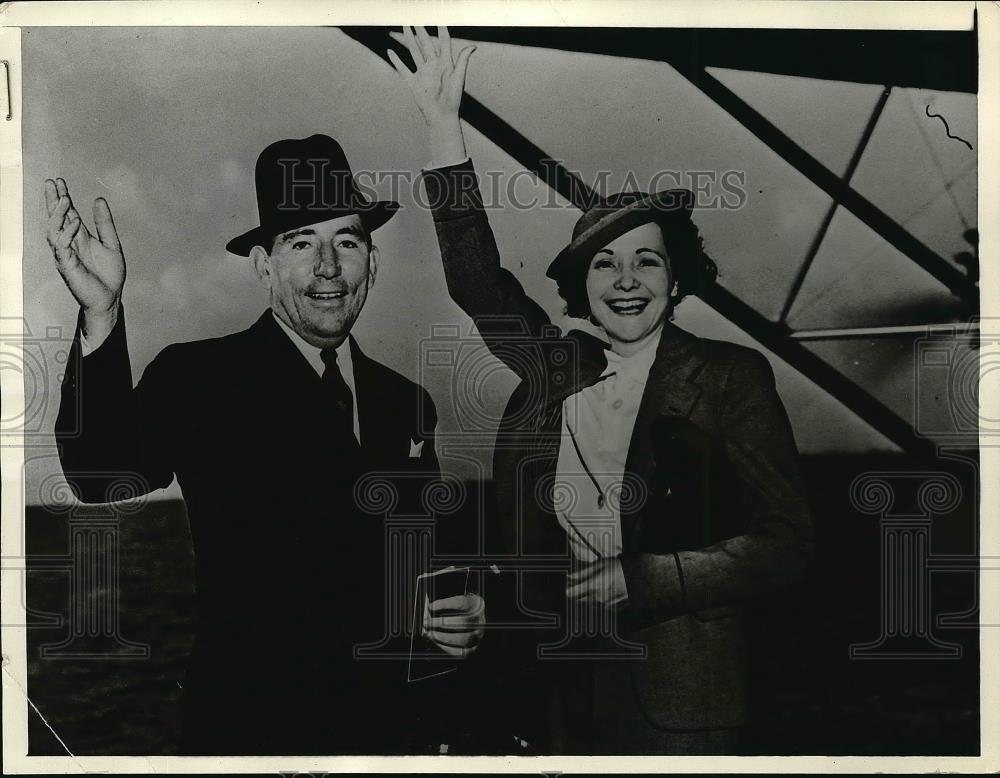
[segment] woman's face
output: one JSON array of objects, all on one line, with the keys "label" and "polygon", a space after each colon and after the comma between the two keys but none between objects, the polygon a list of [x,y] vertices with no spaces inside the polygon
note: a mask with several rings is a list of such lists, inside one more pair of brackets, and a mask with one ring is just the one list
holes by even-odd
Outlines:
[{"label": "woman's face", "polygon": [[670,296],[673,280],[669,262],[660,227],[654,223],[647,223],[635,228],[612,241],[596,253],[590,261],[586,281],[586,289],[592,315],[605,330],[615,351],[626,355],[640,347],[650,335],[660,327],[670,310]]}]

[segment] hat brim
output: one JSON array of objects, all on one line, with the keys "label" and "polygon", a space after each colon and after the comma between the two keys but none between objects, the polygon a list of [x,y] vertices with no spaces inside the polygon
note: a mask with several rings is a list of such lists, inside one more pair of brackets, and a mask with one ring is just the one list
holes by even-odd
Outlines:
[{"label": "hat brim", "polygon": [[583,258],[590,259],[596,251],[627,232],[646,223],[676,219],[690,219],[693,208],[693,193],[686,189],[671,189],[655,193],[619,209],[603,217],[567,245],[550,264],[546,272],[547,277],[557,280],[561,278]]},{"label": "hat brim", "polygon": [[[331,219],[355,213],[361,218],[366,230],[370,233],[384,224],[391,218],[400,207],[399,202],[388,200],[386,201],[375,201],[366,206],[362,210],[342,211],[331,211],[327,217]],[[239,256],[248,257],[253,247],[257,245],[266,247],[275,233],[272,229],[258,226],[230,240],[226,245],[226,250]],[[288,227],[280,232],[285,232],[295,227]],[[317,219],[313,219],[310,223],[317,223]]]}]

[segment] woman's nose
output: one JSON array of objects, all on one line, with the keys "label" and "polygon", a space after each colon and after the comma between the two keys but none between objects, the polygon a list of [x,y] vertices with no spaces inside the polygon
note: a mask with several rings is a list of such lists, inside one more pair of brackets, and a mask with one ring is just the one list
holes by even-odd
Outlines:
[{"label": "woman's nose", "polygon": [[619,273],[615,283],[616,288],[624,290],[630,290],[636,288],[639,282],[635,277],[631,269],[628,265],[624,265]]}]

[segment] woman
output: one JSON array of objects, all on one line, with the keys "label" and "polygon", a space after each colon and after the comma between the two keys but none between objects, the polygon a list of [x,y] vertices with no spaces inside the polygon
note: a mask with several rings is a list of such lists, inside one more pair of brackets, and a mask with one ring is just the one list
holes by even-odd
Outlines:
[{"label": "woman", "polygon": [[[413,92],[428,127],[433,164],[424,174],[451,296],[472,317],[489,348],[522,378],[507,406],[494,453],[494,477],[508,551],[522,572],[519,614],[537,629],[513,631],[534,670],[518,694],[530,687],[546,696],[539,748],[558,752],[660,754],[734,753],[746,712],[746,664],[741,614],[748,602],[777,590],[800,573],[810,552],[810,524],[798,475],[796,446],[766,358],[751,349],[692,336],[671,323],[672,310],[684,296],[714,281],[715,271],[691,217],[692,197],[688,190],[620,193],[597,203],[580,217],[567,246],[548,267],[571,316],[589,319],[602,330],[607,342],[577,330],[556,337],[544,312],[502,266],[465,147],[458,112],[472,46],[454,56],[447,30],[440,27],[436,41],[421,28],[394,35],[414,57],[413,72],[390,50],[390,61]],[[525,717],[542,706],[526,699],[521,707]]]}]

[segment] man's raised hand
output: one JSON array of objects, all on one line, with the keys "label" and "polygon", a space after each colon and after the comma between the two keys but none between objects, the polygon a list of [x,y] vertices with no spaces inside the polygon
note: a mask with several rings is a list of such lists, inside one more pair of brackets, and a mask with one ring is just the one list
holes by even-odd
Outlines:
[{"label": "man's raised hand", "polygon": [[412,57],[416,70],[412,72],[392,49],[388,50],[387,55],[398,73],[409,87],[428,126],[434,162],[439,165],[455,163],[466,157],[459,116],[459,109],[464,89],[469,59],[476,46],[466,46],[454,57],[450,36],[446,27],[440,26],[436,40],[422,27],[403,27],[403,33],[391,32],[390,36],[405,46]]},{"label": "man's raised hand", "polygon": [[65,181],[61,178],[45,180],[45,198],[48,215],[47,240],[53,251],[57,268],[69,289],[80,305],[84,315],[84,331],[89,340],[102,341],[116,319],[126,273],[125,262],[121,246],[108,204],[102,197],[95,200],[93,211],[96,236],[84,225],[70,198]]}]

